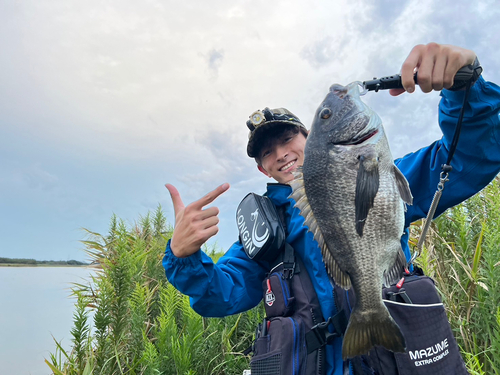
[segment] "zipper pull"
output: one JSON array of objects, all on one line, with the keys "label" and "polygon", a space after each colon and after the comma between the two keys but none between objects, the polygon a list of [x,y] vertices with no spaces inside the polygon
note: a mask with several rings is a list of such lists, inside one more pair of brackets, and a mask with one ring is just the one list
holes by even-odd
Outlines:
[{"label": "zipper pull", "polygon": [[402,277],[400,281],[396,284],[396,287],[399,289],[401,289],[405,280],[405,277]]}]

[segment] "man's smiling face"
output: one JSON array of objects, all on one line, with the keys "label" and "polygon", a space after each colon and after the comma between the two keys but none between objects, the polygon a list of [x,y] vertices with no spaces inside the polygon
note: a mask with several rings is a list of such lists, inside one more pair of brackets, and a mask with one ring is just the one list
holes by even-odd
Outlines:
[{"label": "man's smiling face", "polygon": [[261,148],[259,155],[260,164],[258,167],[260,171],[269,177],[274,178],[277,182],[286,184],[295,178],[292,173],[299,167],[303,165],[304,157],[304,152],[306,141],[306,137],[301,132],[295,133],[291,131],[285,131],[277,140],[268,146]]}]

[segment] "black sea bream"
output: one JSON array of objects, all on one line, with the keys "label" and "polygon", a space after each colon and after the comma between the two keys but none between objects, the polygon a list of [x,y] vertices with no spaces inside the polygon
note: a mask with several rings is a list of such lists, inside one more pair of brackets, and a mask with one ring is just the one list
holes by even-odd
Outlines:
[{"label": "black sea bream", "polygon": [[335,283],[346,289],[353,288],[357,299],[344,336],[342,352],[344,359],[367,353],[377,344],[395,352],[404,352],[405,340],[398,326],[391,317],[382,300],[381,288],[383,284],[389,285],[398,279],[406,264],[400,241],[404,228],[404,218],[405,204],[412,204],[412,197],[407,180],[394,164],[380,117],[361,101],[358,82],[344,86],[334,84],[316,112],[306,144],[304,164],[291,183],[293,191],[292,196],[320,247],[326,268]]}]

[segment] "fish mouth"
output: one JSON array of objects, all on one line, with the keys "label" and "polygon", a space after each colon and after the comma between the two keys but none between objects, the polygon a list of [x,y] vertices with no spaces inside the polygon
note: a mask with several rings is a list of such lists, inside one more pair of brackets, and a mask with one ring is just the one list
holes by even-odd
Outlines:
[{"label": "fish mouth", "polygon": [[356,138],[343,142],[336,143],[339,145],[358,145],[363,143],[375,136],[378,132],[378,129],[375,129],[375,130],[369,133],[362,136],[360,137],[362,138]]}]

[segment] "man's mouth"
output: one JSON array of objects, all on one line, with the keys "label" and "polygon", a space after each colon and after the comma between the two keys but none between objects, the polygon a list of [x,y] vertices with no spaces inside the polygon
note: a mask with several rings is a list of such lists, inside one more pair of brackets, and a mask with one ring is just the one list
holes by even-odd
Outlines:
[{"label": "man's mouth", "polygon": [[293,166],[296,162],[297,161],[291,161],[280,168],[279,171],[285,172]]}]

